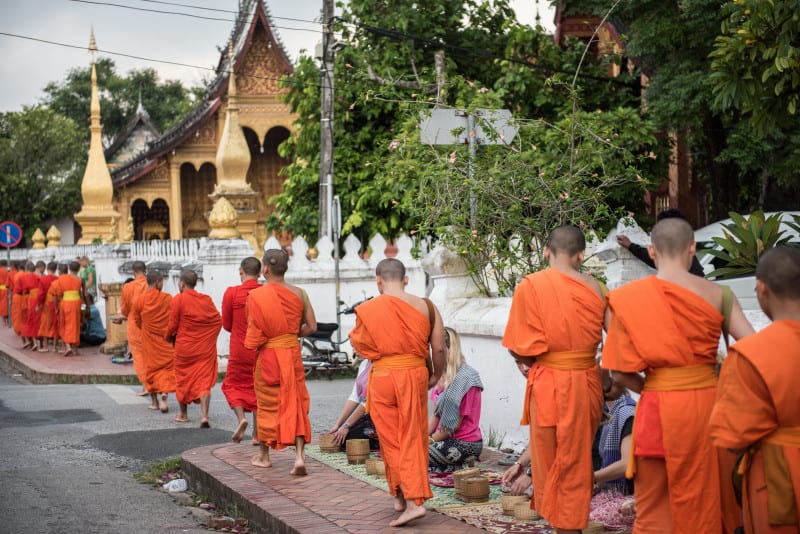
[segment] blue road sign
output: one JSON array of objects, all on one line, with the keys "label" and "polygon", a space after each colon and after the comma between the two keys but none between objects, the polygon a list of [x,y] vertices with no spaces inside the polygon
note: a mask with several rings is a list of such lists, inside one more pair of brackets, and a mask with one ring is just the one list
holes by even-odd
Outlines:
[{"label": "blue road sign", "polygon": [[8,248],[14,247],[22,241],[22,231],[19,225],[13,222],[8,221],[0,223],[0,246]]}]

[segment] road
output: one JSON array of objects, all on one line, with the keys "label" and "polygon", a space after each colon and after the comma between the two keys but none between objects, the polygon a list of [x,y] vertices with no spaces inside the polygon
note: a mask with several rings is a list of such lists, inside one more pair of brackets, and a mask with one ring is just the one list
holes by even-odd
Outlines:
[{"label": "road", "polygon": [[[206,532],[190,509],[179,505],[167,494],[133,479],[133,475],[147,464],[179,456],[182,451],[203,445],[228,442],[235,425],[235,419],[217,385],[212,394],[210,418],[212,429],[199,429],[199,406],[189,406],[190,424],[180,425],[171,421],[178,408],[174,396],[170,397],[170,414],[147,410],[148,401],[134,394],[139,387],[119,385],[26,385],[0,373],[0,533],[93,533]],[[315,435],[331,427],[352,387],[352,380],[309,380],[312,427]]]}]

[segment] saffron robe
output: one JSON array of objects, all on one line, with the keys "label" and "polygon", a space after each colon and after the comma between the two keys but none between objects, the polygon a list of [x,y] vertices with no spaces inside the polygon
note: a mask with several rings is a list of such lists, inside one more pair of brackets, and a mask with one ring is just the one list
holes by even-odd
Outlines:
[{"label": "saffron robe", "polygon": [[[554,268],[525,276],[515,290],[502,344],[519,356],[537,357],[528,375],[522,424],[530,424],[530,445],[534,493],[531,505],[556,529],[582,529],[587,526],[592,492],[592,444],[602,414],[603,396],[597,365],[594,359],[597,347],[601,340],[605,303],[600,294],[582,280],[564,274]],[[570,352],[582,353],[583,364],[574,365],[568,361]]]},{"label": "saffron robe", "polygon": [[244,347],[247,328],[247,318],[246,307],[248,294],[261,285],[255,280],[250,279],[238,286],[228,288],[223,296],[222,305],[222,324],[224,329],[230,332],[229,356],[226,373],[221,388],[230,407],[241,407],[246,411],[256,411],[256,397],[254,387],[254,373],[257,355],[257,350]]},{"label": "saffron robe", "polygon": [[[743,495],[746,531],[761,533],[794,533],[800,531],[800,409],[800,390],[797,386],[797,378],[800,374],[800,322],[783,320],[773,323],[758,333],[741,340],[732,346],[722,367],[716,401],[711,418],[711,437],[716,446],[732,449],[756,449],[750,458]],[[790,446],[771,442],[777,429],[793,429],[795,443]]]},{"label": "saffron robe", "polygon": [[121,294],[120,312],[127,318],[127,333],[128,347],[132,357],[134,369],[140,382],[146,390],[150,390],[146,381],[146,369],[145,358],[142,347],[141,330],[132,317],[133,308],[135,302],[148,288],[147,280],[145,275],[141,274],[134,279],[123,286]]},{"label": "saffron robe", "polygon": [[24,274],[23,282],[27,293],[26,302],[27,315],[25,324],[23,325],[22,332],[23,337],[34,338],[38,337],[38,333],[40,325],[41,319],[40,297],[41,291],[41,276],[37,273],[33,272],[29,272]]},{"label": "saffron robe", "polygon": [[310,399],[305,382],[305,374],[297,338],[303,318],[304,301],[289,289],[277,284],[267,284],[250,292],[247,299],[247,330],[244,343],[245,347],[258,350],[254,381],[257,403],[257,438],[271,448],[279,449],[294,445],[297,437],[303,437],[307,444],[311,439],[311,426],[309,416]]},{"label": "saffron robe", "polygon": [[150,393],[167,393],[176,391],[174,365],[174,350],[173,345],[165,340],[165,335],[168,327],[172,296],[155,288],[148,288],[134,303],[132,314],[133,319],[141,331],[142,351],[145,363],[145,386]]},{"label": "saffron robe", "polygon": [[170,305],[170,315],[166,334],[167,338],[175,338],[174,349],[174,365],[176,385],[176,396],[179,404],[187,404],[210,394],[218,378],[218,357],[216,344],[221,325],[220,315],[210,296],[199,293],[193,289],[186,289],[173,298]]},{"label": "saffron robe", "polygon": [[40,291],[38,304],[41,312],[39,329],[36,337],[45,338],[56,338],[57,334],[56,311],[55,312],[54,299],[55,294],[51,289],[57,277],[51,274],[46,274],[40,278]]},{"label": "saffron robe", "polygon": [[355,351],[372,362],[367,391],[367,408],[379,437],[390,493],[395,496],[399,486],[406,499],[412,499],[419,505],[432,496],[427,474],[428,463],[427,398],[428,372],[424,362],[429,353],[430,319],[404,300],[390,295],[381,295],[356,307],[356,325],[351,333],[350,342]]},{"label": "saffron robe", "polygon": [[64,343],[77,346],[80,341],[81,309],[83,298],[82,291],[83,283],[81,279],[72,274],[66,274],[59,277],[56,296],[58,300],[59,318],[62,338]]},{"label": "saffron robe", "polygon": [[[673,369],[694,367],[708,372],[710,383],[696,388],[686,384],[666,390],[648,390],[647,380],[639,401],[634,425],[633,446],[636,458],[635,493],[637,515],[634,532],[655,532],[663,529],[678,534],[723,532],[720,455],[711,442],[708,425],[716,394],[713,368],[715,364],[723,317],[720,311],[694,292],[653,276],[627,284],[609,293],[607,297],[612,316],[602,356],[603,368],[629,373],[645,371],[653,373],[663,368]],[[729,481],[729,470],[721,475]]]},{"label": "saffron robe", "polygon": [[22,292],[23,288],[21,284],[21,278],[25,273],[21,271],[12,270],[9,277],[10,281],[9,290],[12,290],[11,315],[12,326],[15,333],[21,336],[23,326],[26,321],[27,317],[25,305],[25,299]]},{"label": "saffron robe", "polygon": [[0,317],[8,317],[9,313],[8,293],[9,277],[9,270],[5,267],[0,267]]}]

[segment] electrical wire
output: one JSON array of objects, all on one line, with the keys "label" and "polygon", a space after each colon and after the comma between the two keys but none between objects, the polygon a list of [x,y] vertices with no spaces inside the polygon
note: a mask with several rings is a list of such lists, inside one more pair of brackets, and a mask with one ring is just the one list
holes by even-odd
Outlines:
[{"label": "electrical wire", "polygon": [[[161,0],[139,0],[140,2],[144,2],[156,4],[169,5],[207,11],[238,14],[238,11],[215,8],[209,8],[209,7],[165,1]],[[289,21],[313,24],[319,24],[319,21],[277,16],[270,14],[270,18],[278,20],[285,20]]]}]

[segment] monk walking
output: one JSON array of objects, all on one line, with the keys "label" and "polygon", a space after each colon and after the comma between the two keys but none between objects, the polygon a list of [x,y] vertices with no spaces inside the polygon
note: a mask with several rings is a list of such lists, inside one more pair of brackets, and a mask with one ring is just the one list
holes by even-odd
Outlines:
[{"label": "monk walking", "polygon": [[[10,289],[12,292],[12,307],[11,312],[12,326],[14,331],[18,336],[22,337],[22,330],[27,318],[26,298],[24,294],[26,291],[25,285],[22,280],[25,273],[25,262],[12,262],[12,266],[10,278]],[[27,344],[23,344],[23,348],[28,348]]]},{"label": "monk walking", "polygon": [[209,410],[211,390],[217,382],[218,368],[217,338],[222,325],[220,314],[210,297],[195,290],[198,278],[194,271],[186,269],[181,271],[179,281],[180,293],[173,298],[170,307],[170,316],[165,339],[174,343],[174,363],[176,387],[176,396],[180,406],[180,413],[175,417],[175,421],[182,423],[188,422],[188,403],[199,402],[201,407],[200,428],[209,428]]},{"label": "monk walking", "polygon": [[[383,259],[376,267],[376,280],[380,296],[356,307],[356,327],[352,330],[350,341],[355,351],[373,362],[367,394],[367,407],[379,437],[390,494],[394,497],[394,509],[402,514],[389,525],[400,526],[425,515],[424,501],[432,497],[427,475],[428,459],[427,390],[437,383],[446,365],[446,353],[442,320],[437,310],[429,300],[416,297],[404,291],[408,281],[403,263],[395,259]],[[434,372],[429,376],[425,360],[429,357],[429,345],[432,350]]]},{"label": "monk walking", "polygon": [[530,454],[534,492],[531,504],[558,532],[579,532],[587,526],[593,485],[592,444],[602,412],[603,394],[596,359],[597,347],[601,341],[605,303],[600,285],[592,278],[579,271],[585,255],[585,236],[576,226],[563,226],[551,231],[544,253],[550,268],[526,276],[515,289],[503,343],[521,367],[529,367],[522,424],[530,426]]},{"label": "monk walking", "polygon": [[128,346],[133,362],[134,369],[142,387],[141,396],[147,395],[151,388],[146,381],[146,366],[145,357],[142,346],[141,330],[131,316],[135,301],[149,288],[146,276],[147,271],[146,264],[141,261],[134,261],[132,268],[134,279],[123,286],[121,296],[120,312],[114,319],[115,323],[120,324],[127,320],[127,334]]},{"label": "monk walking", "polygon": [[36,304],[38,300],[39,284],[39,276],[36,272],[36,268],[34,262],[28,261],[25,264],[23,273],[18,278],[17,291],[22,295],[22,307],[21,330],[20,334],[23,340],[23,348],[27,348],[31,349],[35,347],[35,337],[38,332],[38,326],[39,316],[36,310]]},{"label": "monk walking", "polygon": [[[254,430],[256,426],[256,400],[253,377],[257,355],[257,349],[249,349],[244,346],[247,329],[247,321],[246,304],[249,293],[260,286],[258,279],[261,272],[261,263],[257,258],[249,257],[241,261],[239,272],[242,285],[229,287],[224,294],[222,302],[222,325],[230,334],[229,357],[226,373],[221,388],[229,405],[237,417],[238,424],[231,441],[238,443],[243,439],[248,424],[244,412],[252,412]],[[254,443],[257,443],[257,432],[253,432]]]},{"label": "monk walking", "polygon": [[39,339],[36,349],[40,352],[49,352],[49,341],[53,339],[54,349],[56,349],[55,344],[58,336],[57,329],[57,316],[54,304],[54,291],[50,291],[58,277],[55,274],[57,267],[56,262],[49,262],[46,267],[47,271],[45,275],[40,278],[40,285],[39,306],[41,311],[39,331],[37,336]]},{"label": "monk walking", "polygon": [[264,273],[267,284],[250,292],[247,301],[248,325],[244,344],[246,348],[257,349],[258,353],[255,370],[254,383],[257,399],[257,431],[261,449],[251,462],[254,466],[271,467],[269,448],[278,450],[292,445],[296,447],[292,475],[303,476],[307,474],[305,465],[304,446],[311,440],[311,427],[308,415],[310,400],[306,386],[298,336],[306,336],[316,331],[316,321],[313,309],[304,290],[285,282],[284,276],[288,268],[288,256],[283,250],[267,250],[263,257]]},{"label": "monk walking", "polygon": [[30,343],[30,348],[36,352],[40,344],[39,339],[39,331],[42,311],[40,302],[43,300],[41,281],[46,265],[43,261],[39,261],[35,264],[33,273],[26,273],[27,280],[26,284],[28,289],[27,298],[27,321],[23,328],[23,339],[27,339]]},{"label": "monk walking", "polygon": [[761,331],[733,345],[723,365],[717,393],[717,401],[711,416],[711,439],[717,446],[746,452],[740,467],[743,478],[742,493],[745,516],[745,532],[750,533],[800,533],[800,409],[800,389],[797,385],[797,378],[800,374],[800,250],[788,247],[777,247],[768,251],[760,258],[756,273],[756,292],[760,306],[773,323]]},{"label": "monk walking", "polygon": [[2,259],[0,262],[0,317],[4,326],[8,326],[9,310],[9,299],[8,297],[9,293],[8,289],[9,281],[9,277],[8,264],[7,260]]},{"label": "monk walking", "polygon": [[[165,338],[170,315],[170,304],[172,300],[172,295],[162,292],[163,282],[163,277],[159,271],[152,271],[147,273],[146,278],[148,285],[148,289],[138,297],[133,306],[131,317],[141,332],[142,351],[144,356],[145,368],[145,383],[151,396],[150,410],[159,410],[163,413],[168,413],[168,393],[176,391],[174,364],[174,348],[172,343],[167,342]],[[159,402],[158,394],[162,395]]]},{"label": "monk walking", "polygon": [[83,281],[76,275],[81,266],[76,260],[69,263],[69,273],[60,275],[58,282],[57,291],[55,295],[59,313],[59,320],[62,328],[61,335],[65,345],[64,357],[77,355],[80,341],[81,309],[81,305],[85,300],[83,290]]},{"label": "monk walking", "polygon": [[[635,532],[671,532],[676,534],[730,532],[736,525],[735,501],[729,502],[722,485],[726,487],[731,473],[720,468],[721,459],[726,460],[711,442],[708,425],[715,398],[717,349],[724,319],[722,288],[688,272],[695,250],[693,230],[685,220],[665,219],[656,224],[651,235],[650,253],[657,267],[657,275],[629,283],[609,293],[608,333],[602,356],[603,367],[612,370],[615,381],[641,395],[634,424],[633,441],[633,458],[628,464],[628,477],[634,476],[636,511]],[[754,332],[733,296],[730,314],[730,333],[737,339]]]}]

